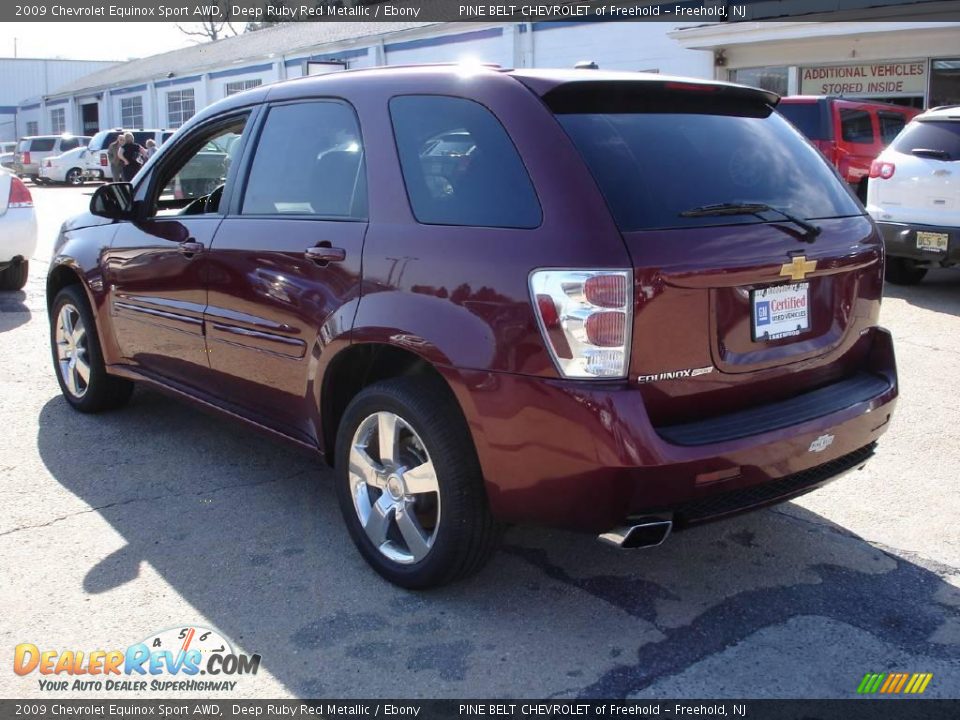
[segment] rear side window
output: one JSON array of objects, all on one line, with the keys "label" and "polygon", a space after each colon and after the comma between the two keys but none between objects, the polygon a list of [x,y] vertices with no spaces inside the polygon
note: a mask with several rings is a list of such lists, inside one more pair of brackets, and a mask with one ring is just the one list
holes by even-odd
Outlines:
[{"label": "rear side window", "polygon": [[73,137],[75,138],[65,138],[61,139],[60,148],[60,152],[66,152],[75,149],[80,146],[81,142],[80,138]]},{"label": "rear side window", "polygon": [[887,145],[891,143],[906,125],[906,120],[905,116],[899,113],[880,111],[877,115],[880,128],[881,140],[882,144]]},{"label": "rear side window", "polygon": [[334,219],[366,219],[366,178],[363,147],[359,128],[353,109],[341,101],[317,101],[271,107],[263,127],[248,180],[242,207],[242,214],[299,215],[316,215]]},{"label": "rear side window", "polygon": [[38,138],[31,141],[29,150],[32,152],[46,152],[51,151],[55,148],[56,138]]},{"label": "rear side window", "polygon": [[893,147],[897,152],[908,153],[921,149],[945,152],[950,160],[960,160],[960,121],[916,121],[909,124],[905,130],[894,142]]},{"label": "rear side window", "polygon": [[824,120],[824,114],[820,104],[813,102],[803,103],[781,103],[776,110],[785,117],[810,140],[831,140],[828,124]]},{"label": "rear side window", "polygon": [[725,203],[764,203],[810,219],[856,215],[862,213],[821,155],[786,120],[767,108],[764,115],[709,114],[706,99],[700,109],[687,112],[568,113],[557,116],[592,172],[620,228],[624,231],[754,223],[763,221],[750,215],[692,217],[681,214],[704,206]]},{"label": "rear side window", "polygon": [[868,144],[874,144],[874,135],[871,118],[869,112],[858,110],[840,109],[841,131],[841,136],[844,141],[853,143]]},{"label": "rear side window", "polygon": [[400,96],[390,100],[390,111],[403,175],[412,210],[418,222],[426,224],[515,228],[533,228],[541,225],[542,213],[532,183],[515,147],[500,122],[481,104],[462,98],[439,96]]}]

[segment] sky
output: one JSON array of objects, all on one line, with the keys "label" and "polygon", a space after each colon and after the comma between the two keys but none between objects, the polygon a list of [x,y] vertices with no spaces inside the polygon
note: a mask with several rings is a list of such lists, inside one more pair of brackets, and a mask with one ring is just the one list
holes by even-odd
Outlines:
[{"label": "sky", "polygon": [[16,56],[22,58],[54,58],[100,60],[126,60],[137,57],[143,57],[195,44],[198,39],[186,36],[171,22],[12,22],[0,24],[0,57],[14,57],[14,37],[17,48]]}]

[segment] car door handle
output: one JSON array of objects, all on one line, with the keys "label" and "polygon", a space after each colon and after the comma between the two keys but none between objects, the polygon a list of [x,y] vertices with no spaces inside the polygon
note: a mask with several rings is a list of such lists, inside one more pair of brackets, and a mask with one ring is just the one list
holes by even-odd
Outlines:
[{"label": "car door handle", "polygon": [[179,243],[178,249],[180,253],[189,257],[202,252],[204,248],[204,244],[191,240]]},{"label": "car door handle", "polygon": [[346,252],[343,248],[331,247],[328,245],[321,245],[308,248],[304,253],[306,258],[315,262],[319,263],[340,262],[345,260]]}]

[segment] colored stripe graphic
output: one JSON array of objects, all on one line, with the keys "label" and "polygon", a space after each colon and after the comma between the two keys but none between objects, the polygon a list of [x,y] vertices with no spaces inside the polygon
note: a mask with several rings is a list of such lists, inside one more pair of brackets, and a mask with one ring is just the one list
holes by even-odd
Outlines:
[{"label": "colored stripe graphic", "polygon": [[855,691],[859,694],[873,694],[877,693],[886,694],[923,694],[933,677],[933,673],[866,673]]}]

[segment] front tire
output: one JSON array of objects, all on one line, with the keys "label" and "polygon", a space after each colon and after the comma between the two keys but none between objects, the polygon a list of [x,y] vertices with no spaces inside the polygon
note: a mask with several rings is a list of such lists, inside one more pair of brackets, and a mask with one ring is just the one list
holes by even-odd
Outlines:
[{"label": "front tire", "polygon": [[887,281],[897,285],[913,285],[918,283],[924,278],[927,273],[927,268],[918,266],[915,260],[907,258],[888,256],[886,260],[885,277]]},{"label": "front tire", "polygon": [[94,413],[120,407],[127,403],[134,387],[130,381],[108,375],[106,371],[96,327],[86,296],[79,285],[71,285],[59,291],[52,305],[50,335],[54,367],[61,390],[65,398],[76,410],[86,413]]},{"label": "front tire", "polygon": [[12,264],[0,272],[0,290],[7,291],[14,291],[21,290],[26,284],[28,278],[29,266],[29,262],[25,260],[21,262]]},{"label": "front tire", "polygon": [[404,377],[376,383],[362,390],[347,407],[340,425],[336,446],[336,488],[343,517],[351,536],[366,561],[383,577],[402,588],[417,589],[439,586],[474,574],[487,562],[496,548],[500,532],[489,511],[482,475],[470,435],[458,405],[442,381],[421,377]]}]

